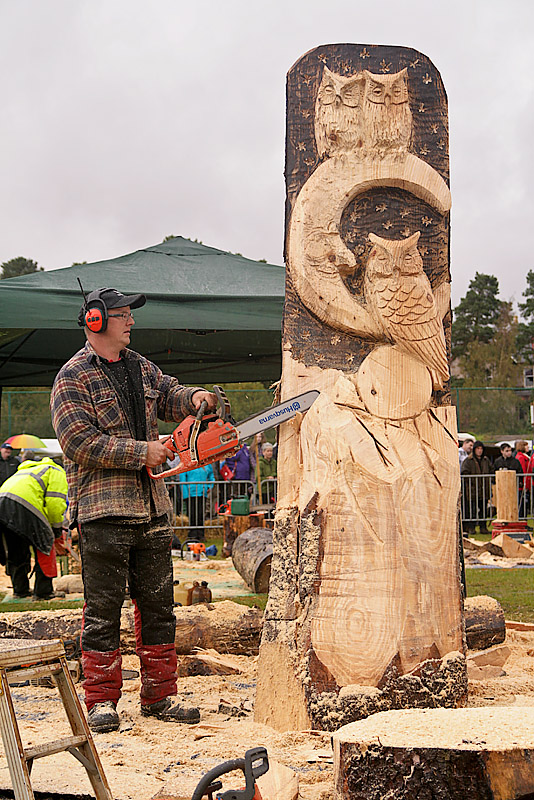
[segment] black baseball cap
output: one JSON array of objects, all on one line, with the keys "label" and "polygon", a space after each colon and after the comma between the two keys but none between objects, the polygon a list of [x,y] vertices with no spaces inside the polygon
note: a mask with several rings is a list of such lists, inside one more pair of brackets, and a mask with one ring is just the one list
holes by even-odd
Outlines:
[{"label": "black baseball cap", "polygon": [[85,323],[85,316],[88,309],[91,305],[102,308],[102,304],[109,310],[115,308],[129,306],[132,310],[143,306],[146,302],[146,298],[144,294],[129,295],[125,295],[113,288],[101,288],[91,292],[87,295],[78,315],[78,323],[82,328]]},{"label": "black baseball cap", "polygon": [[87,305],[96,300],[101,300],[105,305],[109,309],[127,306],[133,309],[142,307],[146,302],[146,296],[142,294],[129,295],[125,295],[113,288],[102,288],[93,291],[87,296],[86,303]]},{"label": "black baseball cap", "polygon": [[4,448],[13,450],[13,446],[10,443],[6,442],[0,446],[1,449],[5,449]]}]

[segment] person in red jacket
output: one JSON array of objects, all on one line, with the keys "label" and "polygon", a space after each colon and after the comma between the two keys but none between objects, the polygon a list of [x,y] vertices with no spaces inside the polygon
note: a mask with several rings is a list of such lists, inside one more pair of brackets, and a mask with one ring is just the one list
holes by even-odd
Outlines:
[{"label": "person in red jacket", "polygon": [[[529,516],[531,490],[531,477],[525,477],[519,490],[519,517],[521,518]],[[531,465],[532,458],[527,454],[528,442],[525,440],[517,440],[515,443],[515,456],[521,465],[523,472],[526,476],[532,472]]]}]

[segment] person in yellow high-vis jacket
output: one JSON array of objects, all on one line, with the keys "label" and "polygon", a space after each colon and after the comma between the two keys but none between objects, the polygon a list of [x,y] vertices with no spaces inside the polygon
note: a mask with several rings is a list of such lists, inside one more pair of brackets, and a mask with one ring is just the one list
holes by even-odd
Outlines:
[{"label": "person in yellow high-vis jacket", "polygon": [[40,461],[28,460],[21,463],[16,472],[0,486],[0,562],[6,564],[6,572],[11,576],[14,597],[30,597],[29,574],[31,570],[30,544],[35,548],[35,578],[33,598],[45,600],[57,596],[53,591],[52,578],[57,575],[54,541],[62,535],[62,524],[67,505],[67,482],[65,470],[48,457]]}]

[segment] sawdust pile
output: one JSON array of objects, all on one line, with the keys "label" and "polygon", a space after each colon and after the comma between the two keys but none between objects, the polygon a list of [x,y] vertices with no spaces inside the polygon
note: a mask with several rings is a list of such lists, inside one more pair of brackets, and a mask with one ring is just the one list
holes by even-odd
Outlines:
[{"label": "sawdust pile", "polygon": [[[243,672],[233,675],[196,677],[179,679],[179,690],[184,701],[200,705],[202,717],[200,726],[185,726],[141,717],[138,702],[139,678],[125,681],[123,697],[119,705],[122,720],[119,732],[95,735],[95,741],[116,800],[147,800],[159,796],[189,797],[203,774],[222,761],[243,756],[248,747],[266,745],[270,758],[292,768],[299,774],[300,796],[306,800],[330,800],[332,790],[332,768],[329,735],[299,732],[279,733],[266,726],[254,723],[252,710],[256,685],[257,657],[231,656]],[[470,682],[469,706],[534,706],[534,632],[508,631],[507,641],[511,654],[504,667],[506,675],[496,679]],[[70,734],[57,693],[52,689],[31,686],[13,688],[24,744],[28,746]],[[84,771],[70,755],[63,753],[36,762],[33,771],[34,788],[44,791],[90,793],[90,786]],[[10,788],[10,780],[3,752],[0,756],[0,788]],[[239,788],[242,782],[235,772],[224,788]],[[123,668],[137,669],[136,656],[126,656]]]}]

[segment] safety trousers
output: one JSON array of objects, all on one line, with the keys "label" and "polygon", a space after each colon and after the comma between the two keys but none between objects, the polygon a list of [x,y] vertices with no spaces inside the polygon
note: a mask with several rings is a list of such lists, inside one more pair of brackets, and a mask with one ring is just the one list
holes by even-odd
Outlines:
[{"label": "safety trousers", "polygon": [[167,516],[153,518],[150,523],[116,522],[109,518],[81,524],[80,535],[85,604],[83,612],[81,640],[85,698],[88,711],[97,703],[110,700],[116,704],[121,697],[122,679],[120,644],[120,618],[127,585],[135,610],[136,651],[140,659],[141,681],[141,704],[149,704],[176,693],[175,619],[173,609],[173,582],[171,552],[172,533]]}]

